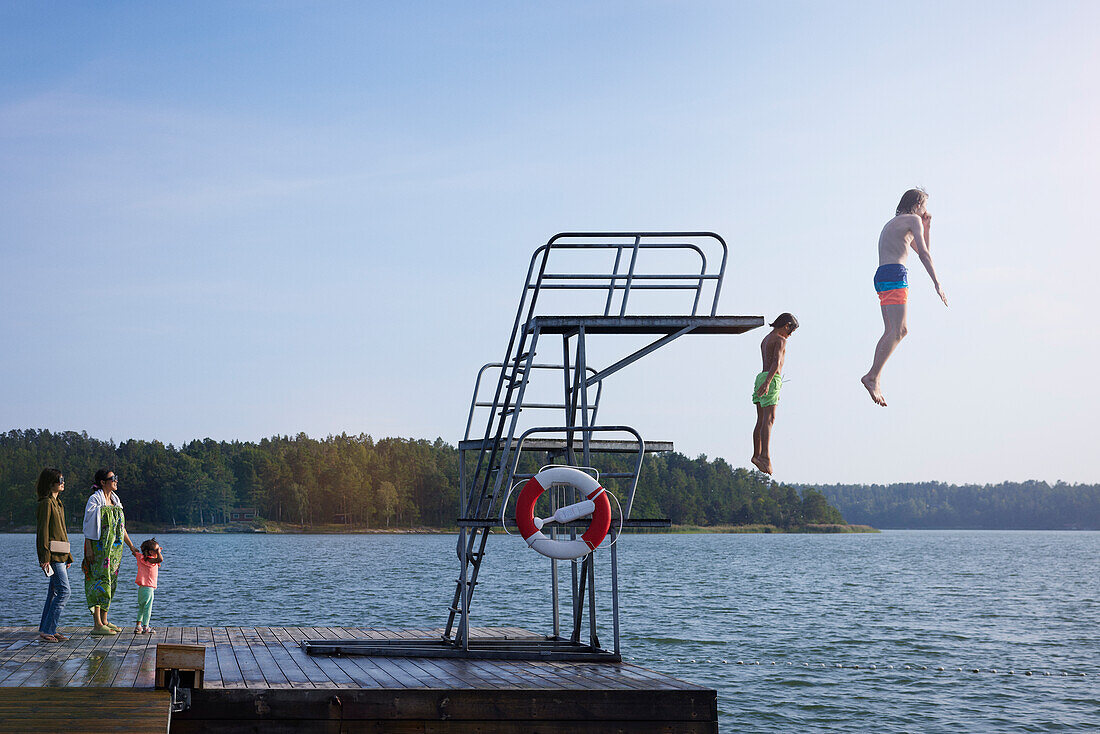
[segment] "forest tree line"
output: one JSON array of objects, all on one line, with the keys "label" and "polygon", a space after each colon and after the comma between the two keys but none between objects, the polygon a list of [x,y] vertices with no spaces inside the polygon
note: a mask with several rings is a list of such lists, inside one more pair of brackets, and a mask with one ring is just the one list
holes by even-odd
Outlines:
[{"label": "forest tree line", "polygon": [[879,529],[1073,529],[1100,530],[1100,485],[1057,483],[1053,485],[1038,481],[1006,482],[994,485],[952,485],[934,482],[881,485],[816,485],[819,489],[850,523],[872,525]]},{"label": "forest tree line", "polygon": [[[339,519],[358,527],[452,527],[458,514],[459,465],[457,448],[438,438],[434,441],[343,434],[314,440],[306,435],[269,437],[257,442],[194,440],[177,448],[157,441],[127,440],[118,444],[89,437],[86,433],[15,430],[0,435],[0,525],[25,526],[34,523],[35,504],[34,483],[43,466],[59,468],[67,480],[62,498],[71,527],[79,525],[96,469],[107,468],[116,472],[128,520],[160,525],[197,526],[227,522],[234,507],[254,507],[262,518],[308,526],[330,524]],[[733,467],[723,460],[669,453],[645,456],[631,517],[639,518],[669,518],[676,524],[708,526],[762,524],[788,528],[809,524],[843,524],[841,516],[817,490],[776,483],[758,472]],[[601,455],[598,462],[605,473],[627,470],[631,457],[620,455]],[[546,458],[526,451],[520,470],[534,474]],[[625,492],[611,479],[607,487],[625,501]]]}]

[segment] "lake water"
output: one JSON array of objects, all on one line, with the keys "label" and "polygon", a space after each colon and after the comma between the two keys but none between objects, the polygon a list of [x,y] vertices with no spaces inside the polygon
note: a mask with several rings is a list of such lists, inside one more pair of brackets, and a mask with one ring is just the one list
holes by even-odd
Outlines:
[{"label": "lake water", "polygon": [[[652,535],[623,537],[619,547],[623,655],[634,663],[718,689],[721,730],[788,731],[1100,731],[1100,532],[894,531],[865,535]],[[438,627],[444,624],[457,573],[454,535],[170,535],[159,535],[166,557],[152,616],[155,625]],[[492,537],[473,608],[472,625],[519,626],[543,633],[550,630],[549,563],[514,537]],[[0,614],[1,625],[37,625],[47,581],[34,566],[33,535],[0,534],[0,551],[6,559]],[[123,625],[136,603],[133,560],[124,558],[112,619]],[[602,643],[611,645],[608,553],[597,564]],[[85,623],[82,584],[76,583],[62,626]]]}]

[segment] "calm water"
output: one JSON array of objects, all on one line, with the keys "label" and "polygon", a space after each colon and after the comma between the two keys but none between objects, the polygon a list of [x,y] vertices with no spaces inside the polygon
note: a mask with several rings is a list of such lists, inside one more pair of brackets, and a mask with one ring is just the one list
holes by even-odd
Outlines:
[{"label": "calm water", "polygon": [[[1100,533],[937,531],[895,531],[874,535],[751,535],[629,536],[620,546],[623,653],[633,662],[718,689],[722,730],[787,731],[1093,731],[1100,730]],[[457,571],[454,536],[369,536],[161,535],[166,558],[153,613],[153,625],[315,625],[415,627],[441,627]],[[549,564],[516,538],[493,537],[473,609],[473,624],[520,626],[543,633],[550,629]],[[47,582],[33,564],[33,535],[0,535],[0,552],[6,559],[0,625],[37,625]],[[112,620],[123,623],[136,603],[133,560],[125,559]],[[84,623],[82,586],[78,584],[61,625]],[[609,593],[601,588],[602,642],[611,645]],[[597,570],[607,585],[609,555],[603,552]]]}]

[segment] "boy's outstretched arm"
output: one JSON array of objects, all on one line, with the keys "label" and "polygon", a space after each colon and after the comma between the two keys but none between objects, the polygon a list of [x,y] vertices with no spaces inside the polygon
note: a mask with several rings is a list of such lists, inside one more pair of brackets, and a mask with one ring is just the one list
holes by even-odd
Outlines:
[{"label": "boy's outstretched arm", "polygon": [[930,225],[931,216],[926,214],[926,218],[921,218],[920,224],[912,227],[913,240],[911,246],[918,256],[933,282],[936,292],[947,307],[948,301],[936,274],[929,247]]}]

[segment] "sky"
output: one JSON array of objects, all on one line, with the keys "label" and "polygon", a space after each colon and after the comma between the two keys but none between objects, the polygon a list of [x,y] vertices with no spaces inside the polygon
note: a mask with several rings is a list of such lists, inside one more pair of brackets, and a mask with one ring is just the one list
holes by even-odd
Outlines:
[{"label": "sky", "polygon": [[[709,230],[728,240],[730,257],[719,313],[768,316],[794,311],[803,325],[790,341],[772,451],[778,481],[814,483],[1100,481],[1096,423],[1100,353],[1092,299],[1100,263],[1096,217],[1100,195],[1100,4],[1089,2],[707,2],[403,3],[218,1],[185,3],[0,2],[0,429],[80,430],[103,440],[255,440],[275,434],[359,434],[460,440],[478,367],[502,358],[528,263],[535,248],[562,231]],[[764,329],[742,336],[687,336],[607,380],[600,420],[635,426],[646,438],[673,441],[678,451],[749,466],[754,409],[749,398]],[[951,307],[943,308],[915,257],[910,259],[909,334],[883,372],[886,409],[873,405],[860,383],[883,325],[872,285],[878,233],[905,190],[918,184],[930,191],[932,254]]]}]

